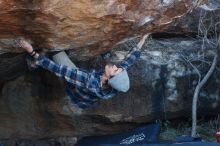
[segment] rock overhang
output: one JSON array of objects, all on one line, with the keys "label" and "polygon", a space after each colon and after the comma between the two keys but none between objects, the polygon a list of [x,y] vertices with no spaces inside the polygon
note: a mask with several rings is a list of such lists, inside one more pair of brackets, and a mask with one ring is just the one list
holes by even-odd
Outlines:
[{"label": "rock overhang", "polygon": [[[138,0],[134,1],[130,0],[77,0],[73,1],[69,0],[50,0],[46,1],[38,0],[31,1],[25,0],[20,1],[14,0],[9,0],[0,2],[0,13],[4,16],[0,18],[0,53],[9,52],[23,52],[23,50],[17,46],[14,40],[19,37],[23,37],[31,42],[35,48],[42,48],[47,51],[70,50],[74,52],[80,60],[82,58],[90,58],[98,55],[110,49],[120,41],[127,38],[141,35],[148,32],[161,32],[170,24],[174,21],[193,9],[196,4],[195,4],[194,0],[173,0],[165,1],[157,0],[153,1],[149,0]],[[204,3],[207,0],[203,0]]]}]

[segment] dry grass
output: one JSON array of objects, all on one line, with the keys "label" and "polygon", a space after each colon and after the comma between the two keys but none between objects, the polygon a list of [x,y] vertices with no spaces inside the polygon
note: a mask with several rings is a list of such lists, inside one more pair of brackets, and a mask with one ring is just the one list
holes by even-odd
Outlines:
[{"label": "dry grass", "polygon": [[[187,135],[191,135],[191,120],[185,120],[187,119],[180,121],[164,121],[159,123],[162,125],[161,135],[160,133],[160,139],[167,140],[173,140],[178,136]],[[217,131],[220,131],[220,115],[217,115],[219,116],[208,118],[210,119],[204,118],[202,118],[198,120],[197,135],[206,141],[214,141],[216,140],[215,135]]]}]

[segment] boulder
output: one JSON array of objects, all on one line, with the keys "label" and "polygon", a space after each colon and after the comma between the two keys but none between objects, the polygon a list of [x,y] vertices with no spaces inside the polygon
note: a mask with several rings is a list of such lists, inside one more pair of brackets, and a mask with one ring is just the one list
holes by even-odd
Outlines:
[{"label": "boulder", "polygon": [[[31,71],[27,70],[18,77],[14,79],[1,84],[0,107],[0,137],[5,139],[8,138],[26,138],[26,139],[67,136],[79,136],[116,133],[136,126],[143,123],[153,122],[157,120],[180,118],[184,117],[191,118],[191,105],[193,92],[198,81],[198,76],[194,69],[189,64],[187,60],[193,60],[194,65],[199,65],[198,67],[202,75],[207,71],[213,58],[213,48],[207,48],[204,55],[207,57],[203,61],[200,48],[202,40],[179,39],[168,39],[158,40],[152,39],[144,46],[141,57],[128,71],[131,81],[131,89],[126,93],[122,93],[109,100],[103,100],[94,107],[84,110],[82,110],[72,105],[69,101],[63,90],[63,84],[58,78],[49,72],[42,69]],[[199,107],[198,114],[203,116],[208,115],[214,115],[218,113],[220,108],[219,93],[219,74],[217,69],[214,74],[200,94],[199,101]],[[114,61],[120,61],[135,42],[128,44],[121,44],[112,52]],[[94,67],[96,60],[76,64],[78,66],[89,69]],[[201,64],[204,63],[200,69]]]},{"label": "boulder", "polygon": [[196,2],[193,0],[168,0],[164,1],[158,0],[138,0],[134,1],[128,0],[73,0],[46,0],[48,1],[34,0],[30,1],[26,0],[19,1],[15,0],[9,0],[0,2],[0,13],[3,17],[0,18],[0,52],[22,52],[23,50],[19,48],[15,41],[18,38],[22,37],[31,42],[35,48],[42,48],[48,51],[64,50],[71,49],[78,57],[76,58],[83,60],[88,59],[88,57],[93,58],[102,52],[111,49],[115,44],[124,39],[138,36],[147,32],[162,32],[164,28],[170,24],[175,20],[193,9],[197,5],[207,0]]},{"label": "boulder", "polygon": [[188,36],[192,35],[191,36],[201,35],[202,30],[203,32],[205,31],[204,28],[208,28],[208,31],[209,35],[213,35],[215,32],[219,32],[220,30],[220,26],[218,25],[212,25],[219,23],[220,17],[220,4],[218,0],[209,0],[208,3],[204,4],[200,6],[196,9],[194,9],[191,13],[187,13],[184,17],[182,17],[176,21],[171,25],[167,28],[166,32],[168,32],[172,34],[184,35]]},{"label": "boulder", "polygon": [[[35,0],[30,1],[26,0],[8,0],[0,2],[0,13],[5,16],[0,18],[0,77],[0,139],[34,139],[68,137],[82,136],[117,133],[135,127],[140,124],[183,117],[191,118],[191,103],[195,87],[198,81],[198,75],[189,63],[190,59],[196,65],[203,76],[207,71],[215,53],[213,46],[205,46],[205,50],[201,49],[202,40],[198,38],[182,38],[184,33],[197,32],[196,26],[190,24],[197,24],[198,19],[192,19],[190,15],[199,13],[201,9],[194,11],[186,17],[182,17],[203,1],[185,0],[157,0],[153,1],[147,0],[101,0],[49,0],[45,1]],[[65,94],[63,82],[49,72],[42,69],[29,70],[25,61],[25,54],[21,48],[17,47],[16,39],[22,37],[31,42],[36,49],[40,48],[49,53],[60,50],[66,50],[71,58],[80,67],[87,69],[103,67],[102,62],[98,55],[111,49],[113,60],[121,61],[126,53],[137,43],[136,37],[147,32],[165,33],[166,40],[158,34],[156,38],[150,39],[143,48],[141,57],[128,71],[131,81],[131,90],[127,93],[122,93],[112,99],[100,101],[96,106],[86,110],[82,110],[72,105]],[[219,114],[219,88],[220,78],[217,69],[200,94],[198,114],[203,116]],[[181,34],[176,38],[176,33]],[[208,9],[204,5],[202,9]],[[166,32],[172,32],[168,36]]]}]

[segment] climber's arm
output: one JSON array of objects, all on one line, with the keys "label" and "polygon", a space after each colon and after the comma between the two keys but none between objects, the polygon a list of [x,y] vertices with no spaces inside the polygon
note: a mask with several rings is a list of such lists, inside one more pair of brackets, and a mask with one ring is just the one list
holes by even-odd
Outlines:
[{"label": "climber's arm", "polygon": [[33,58],[31,58],[31,61],[35,64],[33,65],[39,66],[45,69],[50,71],[58,76],[63,78],[68,82],[73,85],[77,86],[84,87],[86,86],[86,82],[88,77],[88,73],[80,70],[81,69],[75,69],[65,66],[57,64],[51,60],[46,57],[40,55],[36,52],[33,49],[31,44],[24,40],[21,40],[19,43],[19,45],[27,51]]},{"label": "climber's arm", "polygon": [[64,65],[61,65],[57,64],[51,60],[46,57],[42,56],[40,56],[36,59],[35,63],[36,65],[41,67],[45,69],[50,71],[56,75],[60,77],[62,77],[68,82],[73,85],[80,87],[85,87],[88,79],[88,73],[79,69],[74,69]]},{"label": "climber's arm", "polygon": [[143,46],[145,42],[146,38],[148,38],[150,34],[145,34],[147,35],[144,35],[137,45],[136,47],[132,48],[125,58],[120,64],[119,67],[125,69],[126,71],[128,67],[132,65],[133,65],[136,60],[137,59],[139,58],[141,53],[140,50]]},{"label": "climber's arm", "polygon": [[145,35],[144,35],[137,45],[137,47],[141,49],[142,48],[144,44],[146,39],[149,37],[150,33],[149,33]]}]

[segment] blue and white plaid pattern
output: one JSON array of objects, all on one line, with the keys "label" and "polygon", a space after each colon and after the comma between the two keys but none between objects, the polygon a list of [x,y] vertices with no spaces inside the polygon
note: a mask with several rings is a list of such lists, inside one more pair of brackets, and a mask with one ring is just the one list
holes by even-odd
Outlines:
[{"label": "blue and white plaid pattern", "polygon": [[125,70],[129,69],[127,68],[129,67],[134,64],[134,63],[136,60],[137,59],[140,57],[141,51],[140,53],[140,48],[138,48],[137,46],[132,49],[130,51],[125,58],[119,65],[118,67],[123,68]]},{"label": "blue and white plaid pattern", "polygon": [[[86,108],[92,105],[99,99],[108,99],[114,96],[119,92],[111,87],[107,89],[102,89],[101,84],[101,77],[103,73],[103,71],[97,71],[93,70],[90,72],[80,69],[73,69],[67,66],[61,65],[55,63],[51,60],[46,57],[42,56],[39,56],[35,63],[36,65],[41,67],[54,73],[58,76],[63,78],[67,81],[69,88],[66,88],[66,92],[69,96],[72,102],[79,106],[81,108]],[[140,51],[141,50],[136,47],[134,47],[120,64],[119,67],[126,69],[134,63],[136,59],[140,57]]]}]

